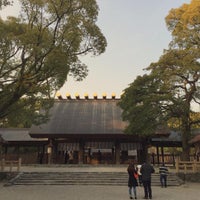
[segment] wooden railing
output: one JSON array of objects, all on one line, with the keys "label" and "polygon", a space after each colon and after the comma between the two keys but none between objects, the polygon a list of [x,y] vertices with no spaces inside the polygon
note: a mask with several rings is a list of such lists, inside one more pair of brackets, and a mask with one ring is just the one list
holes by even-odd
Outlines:
[{"label": "wooden railing", "polygon": [[178,159],[176,159],[176,171],[177,173],[182,172],[184,172],[184,174],[189,173],[193,172],[192,173],[200,172],[200,162],[195,160],[191,161],[181,161]]},{"label": "wooden railing", "polygon": [[12,172],[14,167],[17,169],[15,170],[19,172],[21,167],[21,161],[22,161],[20,157],[18,160],[5,160],[4,157],[1,161],[1,170],[2,172],[7,170],[5,169],[8,168],[10,169],[8,171]]}]

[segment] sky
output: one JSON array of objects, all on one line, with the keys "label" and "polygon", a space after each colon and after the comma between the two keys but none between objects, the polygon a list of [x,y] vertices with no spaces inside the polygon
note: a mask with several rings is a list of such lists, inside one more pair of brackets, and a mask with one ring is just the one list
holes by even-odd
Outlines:
[{"label": "sky", "polygon": [[[86,92],[91,98],[95,92],[100,99],[104,93],[109,98],[114,92],[118,98],[122,94],[124,89],[128,87],[136,78],[136,77],[145,73],[144,68],[148,67],[153,62],[157,62],[159,58],[163,53],[163,50],[168,48],[168,45],[171,40],[171,35],[166,26],[165,22],[165,18],[171,9],[180,7],[183,3],[190,3],[190,0],[96,0],[99,7],[99,12],[97,24],[106,38],[108,44],[105,53],[95,57],[91,55],[81,56],[81,60],[88,66],[89,72],[88,76],[83,81],[79,82],[74,81],[72,77],[68,77],[66,84],[59,90],[64,99],[68,92],[74,98],[75,94],[79,94],[82,99]],[[15,1],[15,6],[2,11],[0,15],[4,17],[7,15],[16,15],[19,11],[19,7]]]}]

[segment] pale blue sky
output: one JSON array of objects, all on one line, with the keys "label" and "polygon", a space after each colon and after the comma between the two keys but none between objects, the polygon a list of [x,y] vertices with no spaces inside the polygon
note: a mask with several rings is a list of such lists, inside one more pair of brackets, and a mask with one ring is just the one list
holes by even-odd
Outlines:
[{"label": "pale blue sky", "polygon": [[[92,57],[89,55],[81,58],[83,62],[88,65],[89,71],[89,75],[81,82],[76,82],[71,78],[69,77],[67,82],[60,91],[64,98],[66,93],[70,93],[73,98],[77,92],[82,98],[87,92],[91,98],[95,92],[101,98],[103,93],[106,93],[109,98],[113,92],[118,97],[122,94],[123,90],[139,75],[145,74],[144,73],[143,69],[148,66],[152,62],[156,62],[162,54],[164,49],[168,48],[168,45],[171,39],[170,33],[167,29],[165,23],[165,19],[170,9],[179,7],[184,3],[189,3],[191,0],[97,0],[100,9],[98,19],[98,24],[106,38],[108,43],[108,45],[105,53],[97,57]],[[17,6],[10,8],[5,11],[1,11],[1,16],[5,16],[5,14],[12,15],[18,11]]]},{"label": "pale blue sky", "polygon": [[86,92],[92,97],[94,93],[97,93],[99,97],[102,97],[102,93],[106,93],[109,98],[113,92],[119,98],[124,89],[139,75],[145,74],[144,73],[143,69],[153,62],[157,61],[162,54],[164,49],[168,48],[168,45],[171,39],[171,36],[165,24],[165,19],[170,9],[179,7],[184,3],[189,3],[191,0],[97,0],[100,10],[98,20],[98,24],[107,39],[108,45],[105,53],[97,57],[86,56],[82,59],[88,66],[90,71],[88,77],[81,82],[74,82],[72,78],[69,78],[67,82],[60,91],[64,97],[66,93],[70,93],[73,97],[78,92],[82,97]]}]

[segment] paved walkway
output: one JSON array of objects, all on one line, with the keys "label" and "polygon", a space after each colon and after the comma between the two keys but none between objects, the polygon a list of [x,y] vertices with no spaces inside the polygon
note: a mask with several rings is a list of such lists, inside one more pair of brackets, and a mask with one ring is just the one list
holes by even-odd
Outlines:
[{"label": "paved walkway", "polygon": [[127,165],[113,166],[104,165],[100,166],[98,165],[94,166],[88,165],[80,165],[82,166],[72,165],[37,165],[33,166],[35,165],[31,166],[22,166],[20,171],[25,172],[126,172],[127,169]]},{"label": "paved walkway", "polygon": [[[73,186],[69,185],[65,186],[17,186],[3,187],[2,182],[0,185],[0,198],[3,200],[122,200],[129,199],[128,194],[128,188],[125,186]],[[188,183],[184,186],[163,188],[157,187],[152,187],[153,193],[153,199],[158,200],[200,200],[200,184],[188,184]],[[137,191],[138,195],[138,199],[143,199],[143,188],[138,186]]]},{"label": "paved walkway", "polygon": [[[71,185],[59,186],[44,185],[46,186],[37,185],[35,186],[16,186],[4,187],[2,182],[0,185],[0,199],[5,200],[124,200],[129,199],[128,192],[128,188],[125,184],[125,186],[76,186]],[[194,183],[187,183],[183,185],[176,187],[161,188],[159,187],[152,187],[153,193],[153,199],[158,200],[200,200],[200,184]],[[98,167],[62,167],[53,167],[49,166],[41,167],[27,167],[23,166],[20,171],[61,171],[90,171],[122,171],[126,170],[126,166],[118,167],[104,167],[106,166]],[[143,188],[138,186],[137,191],[138,195],[138,199],[143,199]]]},{"label": "paved walkway", "polygon": [[[80,165],[80,166],[72,164],[70,165],[60,164],[62,165],[22,165],[20,171],[25,172],[45,172],[75,172],[79,171],[84,172],[122,172],[126,172],[128,165],[88,165]],[[175,172],[175,170],[174,168],[170,168],[169,171],[171,172]],[[5,171],[9,171],[11,169],[8,167],[6,167]],[[13,171],[16,171],[17,167],[13,167]],[[155,171],[157,172],[159,171],[158,168],[155,167]]]}]

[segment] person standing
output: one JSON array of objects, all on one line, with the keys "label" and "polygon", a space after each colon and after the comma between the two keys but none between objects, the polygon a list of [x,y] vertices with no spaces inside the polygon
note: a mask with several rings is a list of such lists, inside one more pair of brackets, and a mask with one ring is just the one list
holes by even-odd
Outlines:
[{"label": "person standing", "polygon": [[142,164],[140,171],[142,175],[142,181],[144,189],[144,195],[145,193],[144,199],[152,199],[152,195],[151,182],[151,174],[155,172],[155,170],[152,165],[148,162],[144,162],[146,163]]},{"label": "person standing", "polygon": [[137,177],[136,179],[137,175],[137,171],[135,167],[133,162],[131,162],[128,167],[127,170],[129,177],[128,176],[128,181],[129,193],[130,199],[134,199],[133,198],[137,199],[137,195],[136,188],[138,186]]},{"label": "person standing", "polygon": [[65,151],[65,155],[64,153],[65,157],[65,159],[64,163],[67,164],[69,159],[69,155],[68,151]]},{"label": "person standing", "polygon": [[141,167],[141,165],[139,164],[137,165],[137,169],[138,175],[139,185],[142,186],[142,175],[140,171]]},{"label": "person standing", "polygon": [[168,169],[163,162],[162,166],[159,167],[160,179],[161,187],[167,187],[167,181]]}]

